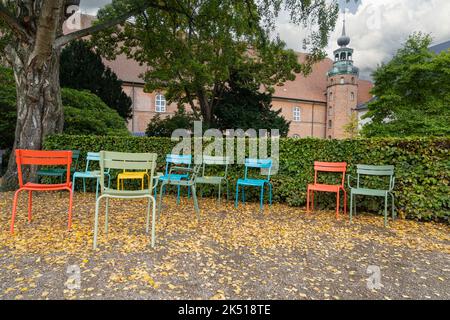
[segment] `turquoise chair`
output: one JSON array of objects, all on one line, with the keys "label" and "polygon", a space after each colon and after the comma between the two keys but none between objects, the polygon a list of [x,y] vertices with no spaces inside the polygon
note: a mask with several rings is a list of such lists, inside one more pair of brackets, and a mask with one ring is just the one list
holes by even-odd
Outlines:
[{"label": "turquoise chair", "polygon": [[[243,179],[238,179],[236,185],[235,207],[239,206],[238,205],[239,189],[240,185],[242,188],[242,202],[245,203],[245,186],[257,187],[261,188],[260,195],[260,209],[262,210],[263,207],[264,189],[267,184],[269,188],[269,204],[272,205],[272,185],[270,181],[271,170],[272,166],[272,160],[268,158],[269,159],[258,159],[246,158],[245,161],[245,170]],[[254,168],[267,170],[267,179],[257,179],[248,177],[248,168]]]},{"label": "turquoise chair", "polygon": [[[375,196],[385,198],[384,209],[384,225],[387,226],[387,218],[388,196],[391,196],[392,204],[391,202],[392,210],[392,219],[395,220],[394,203],[394,196],[392,192],[395,184],[394,169],[393,165],[376,166],[372,165],[365,165],[357,164],[357,175],[356,179],[348,175],[348,186],[350,189],[350,222],[352,221],[353,207],[353,203],[356,198],[356,195]],[[362,179],[363,176],[369,176],[388,177],[389,182],[389,186],[385,189],[378,189],[370,188],[366,185],[364,187]],[[352,179],[356,181],[356,186],[352,186],[350,182]],[[354,210],[356,216],[356,200],[355,202]]]},{"label": "turquoise chair", "polygon": [[[66,177],[66,173],[67,173],[65,168],[48,168],[46,169],[39,169],[36,173],[36,174],[38,178],[47,176],[48,177],[59,177],[61,184]],[[70,170],[71,176],[75,172],[78,166],[78,163],[80,152],[79,150],[72,150],[72,162]]]},{"label": "turquoise chair", "polygon": [[[172,167],[175,166],[185,165],[186,168],[190,168],[192,161],[192,155],[188,155],[166,154],[166,162],[165,171],[164,175],[161,176],[157,179],[162,183],[170,179],[170,181],[175,181],[179,180],[188,179],[189,175],[188,173],[172,173],[171,170]],[[177,185],[177,204],[179,204],[180,192],[180,185]],[[165,184],[163,189],[162,187],[162,192],[165,192]],[[156,188],[154,196],[156,198],[157,194]],[[190,193],[190,188],[188,188],[188,197]]]},{"label": "turquoise chair", "polygon": [[[196,184],[207,185],[214,185],[218,186],[218,201],[220,204],[221,194],[221,188],[224,182],[226,186],[227,198],[227,202],[229,199],[229,183],[227,175],[228,173],[228,166],[231,162],[229,157],[215,156],[203,156],[202,163],[203,163],[202,168],[202,176],[197,176],[196,180]],[[225,166],[224,171],[222,175],[214,176],[206,175],[206,165],[211,166]],[[203,193],[203,187],[201,190],[201,197]]]},{"label": "turquoise chair", "polygon": [[[87,154],[85,171],[78,171],[73,174],[72,191],[76,190],[75,189],[75,182],[77,178],[83,179],[83,192],[86,193],[86,179],[96,179],[96,200],[98,197],[98,193],[101,175],[99,170],[95,170],[93,171],[89,170],[89,166],[93,161],[98,162],[100,161],[100,153],[94,152],[88,152]],[[110,179],[111,181],[110,173],[110,169],[106,169],[108,170],[104,173],[108,178],[108,189],[110,186]]]}]

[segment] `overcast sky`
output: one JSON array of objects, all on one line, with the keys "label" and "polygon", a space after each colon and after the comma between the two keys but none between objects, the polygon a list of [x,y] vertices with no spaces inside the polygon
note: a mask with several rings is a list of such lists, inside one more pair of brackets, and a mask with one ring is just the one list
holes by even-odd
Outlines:
[{"label": "overcast sky", "polygon": [[[388,61],[409,35],[416,30],[431,34],[436,44],[450,40],[450,25],[449,21],[450,11],[450,0],[360,0],[356,3],[352,0],[348,3],[344,0],[339,0],[342,12],[346,10],[346,30],[351,39],[350,47],[355,50],[353,58],[355,65],[360,68],[362,78],[370,78],[370,74],[380,63]],[[290,23],[287,15],[282,14],[278,20],[276,33],[286,42],[288,47],[298,51],[302,51],[302,40],[305,32],[299,27]],[[110,2],[110,0],[81,0],[81,10],[86,13],[95,14],[98,8]],[[337,46],[336,41],[342,30],[343,14],[341,13],[336,29],[331,36],[327,50],[328,54],[332,58],[332,52]]]}]

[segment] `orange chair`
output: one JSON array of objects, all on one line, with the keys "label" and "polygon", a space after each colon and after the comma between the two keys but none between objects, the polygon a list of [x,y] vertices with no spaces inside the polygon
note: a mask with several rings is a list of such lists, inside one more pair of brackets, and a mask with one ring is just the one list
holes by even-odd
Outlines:
[{"label": "orange chair", "polygon": [[[14,232],[14,225],[17,208],[17,202],[20,191],[28,191],[29,195],[28,200],[28,221],[31,222],[32,200],[32,191],[48,191],[65,190],[69,191],[70,196],[69,205],[68,229],[70,230],[72,217],[72,203],[73,199],[72,184],[70,180],[70,171],[72,159],[72,151],[42,151],[17,149],[15,152],[17,165],[18,169],[19,189],[15,192],[13,204],[11,224],[10,229],[12,235]],[[58,184],[43,184],[28,182],[23,184],[22,165],[26,165],[63,166],[67,166],[66,182]]]},{"label": "orange chair", "polygon": [[[320,162],[314,161],[314,169],[315,173],[314,180],[314,184],[308,184],[307,189],[307,211],[309,214],[309,210],[310,192],[312,199],[312,210],[314,210],[314,191],[329,192],[333,192],[337,193],[337,197],[336,218],[339,218],[340,196],[340,191],[342,190],[344,194],[344,214],[346,214],[346,208],[347,196],[346,191],[344,187],[344,183],[347,164],[346,162]],[[317,183],[318,172],[331,172],[342,173],[341,185],[322,184]]]}]

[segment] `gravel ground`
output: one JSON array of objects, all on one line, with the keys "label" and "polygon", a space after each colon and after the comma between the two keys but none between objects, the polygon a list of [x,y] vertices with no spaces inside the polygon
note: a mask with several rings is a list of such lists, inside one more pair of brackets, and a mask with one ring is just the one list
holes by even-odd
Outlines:
[{"label": "gravel ground", "polygon": [[232,203],[217,204],[214,199],[200,199],[201,221],[196,221],[191,200],[183,199],[178,207],[174,197],[168,195],[164,200],[163,213],[157,224],[157,241],[154,250],[149,246],[150,238],[144,231],[146,202],[138,200],[130,201],[111,200],[110,231],[106,236],[101,229],[99,237],[99,247],[95,252],[92,248],[92,230],[95,205],[94,195],[77,193],[74,200],[73,231],[67,232],[67,194],[41,193],[34,197],[32,224],[26,222],[26,194],[21,195],[15,235],[8,234],[13,193],[0,193],[0,299],[450,299],[450,227],[442,224],[397,220],[384,227],[382,216],[359,214],[351,225],[346,216],[336,220],[332,211],[319,211],[309,215],[302,209],[276,204],[259,215],[257,204],[251,203],[234,208]]}]

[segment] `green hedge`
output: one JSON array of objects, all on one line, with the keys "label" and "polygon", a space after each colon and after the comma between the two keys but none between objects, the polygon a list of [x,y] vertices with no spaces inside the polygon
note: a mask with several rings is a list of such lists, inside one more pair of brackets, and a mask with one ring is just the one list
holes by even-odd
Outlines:
[{"label": "green hedge", "polygon": [[[450,221],[450,191],[449,187],[450,167],[450,137],[438,138],[405,138],[341,140],[305,139],[284,138],[280,140],[280,166],[277,175],[273,176],[274,194],[274,201],[284,202],[293,206],[304,206],[306,202],[306,185],[313,180],[313,164],[314,160],[327,161],[345,161],[349,164],[347,172],[354,175],[356,164],[360,163],[377,165],[388,164],[395,165],[396,186],[394,191],[397,209],[400,216],[414,219]],[[176,143],[167,138],[88,136],[55,135],[46,138],[45,149],[80,149],[83,155],[89,151],[109,150],[131,152],[155,152],[159,155],[158,162],[158,170],[162,171],[164,167],[165,154],[169,153]],[[365,198],[358,201],[358,205],[369,211],[379,212],[381,208],[381,199]],[[243,175],[243,165],[232,165],[229,171],[232,184],[231,193],[233,196],[235,179]],[[335,199],[332,195],[320,194],[318,203],[322,208],[335,206]],[[82,168],[85,159],[80,159]],[[248,195],[257,196],[256,192]]]}]

